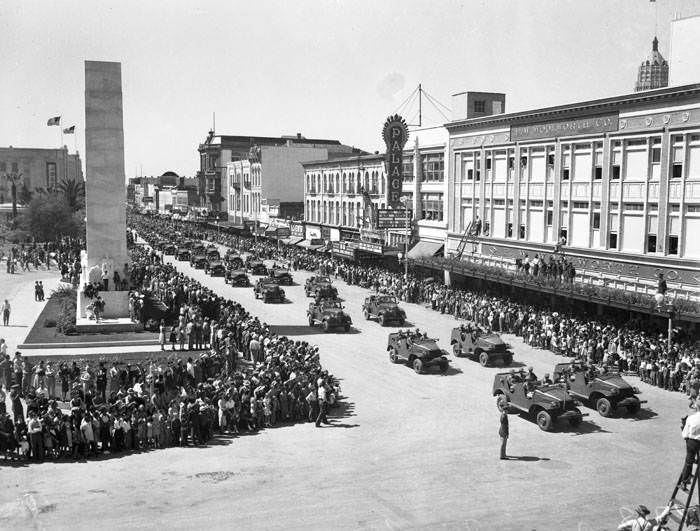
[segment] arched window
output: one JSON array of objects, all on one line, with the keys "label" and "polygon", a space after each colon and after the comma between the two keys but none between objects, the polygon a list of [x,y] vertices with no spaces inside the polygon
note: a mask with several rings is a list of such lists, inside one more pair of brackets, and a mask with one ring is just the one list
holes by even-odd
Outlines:
[{"label": "arched window", "polygon": [[348,185],[347,174],[344,172],[342,175],[342,191],[343,193],[347,193],[348,191]]}]

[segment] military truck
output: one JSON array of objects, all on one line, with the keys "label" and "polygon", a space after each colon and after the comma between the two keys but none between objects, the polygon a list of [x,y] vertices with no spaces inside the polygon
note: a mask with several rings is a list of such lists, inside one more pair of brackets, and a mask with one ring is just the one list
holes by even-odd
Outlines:
[{"label": "military truck", "polygon": [[445,373],[449,367],[449,361],[446,357],[446,352],[441,349],[437,343],[437,339],[430,338],[425,335],[411,331],[401,331],[388,334],[388,340],[387,350],[389,353],[389,358],[392,363],[406,362],[416,373],[421,374],[432,368],[437,367],[441,373]]},{"label": "military truck", "polygon": [[307,312],[309,326],[313,327],[318,323],[326,333],[334,328],[342,328],[346,333],[350,330],[352,323],[350,316],[343,311],[343,306],[339,301],[332,299],[324,299],[310,303]]},{"label": "military truck", "polygon": [[225,265],[220,261],[209,261],[208,259],[205,269],[205,273],[213,277],[216,276],[225,276],[226,272]]},{"label": "military truck", "polygon": [[220,261],[221,257],[219,252],[217,248],[214,248],[210,247],[206,249],[206,254],[205,254],[208,260],[213,261]]},{"label": "military truck", "polygon": [[621,377],[617,371],[602,370],[594,366],[586,366],[581,362],[556,363],[552,378],[556,382],[561,381],[567,385],[570,394],[577,398],[587,405],[596,409],[601,416],[606,417],[612,416],[617,408],[625,408],[629,414],[634,415],[638,413],[643,402],[636,395],[640,393],[639,389],[632,386]]},{"label": "military truck", "polygon": [[496,362],[500,362],[505,366],[509,366],[513,360],[513,354],[509,349],[509,345],[504,342],[498,334],[493,333],[489,333],[476,325],[471,324],[463,324],[453,329],[451,335],[451,343],[454,355],[458,357],[464,356],[479,362],[484,367],[492,364]]},{"label": "military truck", "polygon": [[164,255],[168,256],[172,256],[176,254],[177,252],[177,246],[171,243],[167,244],[163,247],[163,251]]},{"label": "military truck", "polygon": [[250,287],[250,281],[248,276],[245,271],[238,269],[227,269],[224,279],[225,283],[227,283],[234,287]]},{"label": "military truck", "polygon": [[316,275],[308,278],[305,283],[304,289],[307,297],[314,297],[316,302],[318,302],[322,299],[332,299],[337,298],[337,289],[333,286],[329,277],[321,275]]},{"label": "military truck", "polygon": [[405,311],[398,306],[398,302],[394,296],[381,294],[379,295],[371,295],[365,298],[363,305],[363,315],[366,320],[377,319],[381,326],[385,326],[390,323],[395,323],[403,327],[406,317]]},{"label": "military truck", "polygon": [[587,414],[583,414],[578,407],[578,402],[568,393],[565,384],[545,384],[537,383],[530,391],[525,381],[514,372],[503,372],[495,375],[493,386],[493,396],[497,397],[497,406],[500,411],[508,413],[520,411],[527,414],[536,420],[538,426],[544,431],[551,431],[558,419],[567,420],[571,426],[578,426]]},{"label": "military truck", "polygon": [[278,284],[272,282],[268,279],[259,279],[256,283],[253,289],[255,298],[258,299],[262,299],[264,303],[273,302],[283,303],[285,299],[285,294]]}]

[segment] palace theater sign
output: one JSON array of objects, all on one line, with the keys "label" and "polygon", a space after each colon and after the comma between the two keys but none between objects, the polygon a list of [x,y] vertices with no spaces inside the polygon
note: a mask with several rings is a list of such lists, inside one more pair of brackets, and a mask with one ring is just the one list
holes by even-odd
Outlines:
[{"label": "palace theater sign", "polygon": [[387,118],[383,128],[383,138],[387,147],[386,156],[386,171],[388,183],[387,190],[387,203],[389,207],[396,208],[401,207],[402,175],[403,149],[408,139],[409,134],[407,125],[403,118],[397,114]]}]

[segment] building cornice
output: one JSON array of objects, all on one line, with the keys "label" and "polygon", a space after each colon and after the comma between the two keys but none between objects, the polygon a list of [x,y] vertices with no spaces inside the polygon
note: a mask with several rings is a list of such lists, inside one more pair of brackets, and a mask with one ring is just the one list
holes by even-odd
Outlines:
[{"label": "building cornice", "polygon": [[448,122],[444,126],[452,134],[487,127],[505,127],[511,124],[527,122],[532,123],[575,116],[601,114],[613,109],[620,110],[626,107],[666,100],[697,96],[700,102],[700,83],[676,87],[669,87],[606,98],[531,110]]}]

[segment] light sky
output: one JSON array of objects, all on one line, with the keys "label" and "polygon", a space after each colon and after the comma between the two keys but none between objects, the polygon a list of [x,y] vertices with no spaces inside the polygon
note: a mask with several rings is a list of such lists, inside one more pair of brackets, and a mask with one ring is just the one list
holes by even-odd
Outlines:
[{"label": "light sky", "polygon": [[[674,17],[700,14],[700,0],[546,0],[350,0],[158,1],[66,1],[0,0],[0,65],[2,69],[0,108],[0,146],[57,147],[61,141],[58,127],[46,127],[47,118],[62,115],[62,127],[77,126],[76,144],[84,163],[84,59],[122,62],[126,176],[158,175],[168,170],[192,177],[199,166],[197,147],[212,126],[212,113],[216,111],[216,133],[269,136],[301,133],[308,138],[331,138],[369,151],[382,150],[381,129],[383,123],[421,82],[425,90],[449,108],[454,93],[466,90],[506,92],[506,112],[523,110],[632,92],[639,64],[649,52],[657,18],[661,53],[668,59],[670,22]],[[425,102],[424,124],[437,125],[447,121]],[[73,152],[73,136],[64,136],[64,142]],[[416,106],[405,115],[410,122]]]}]

